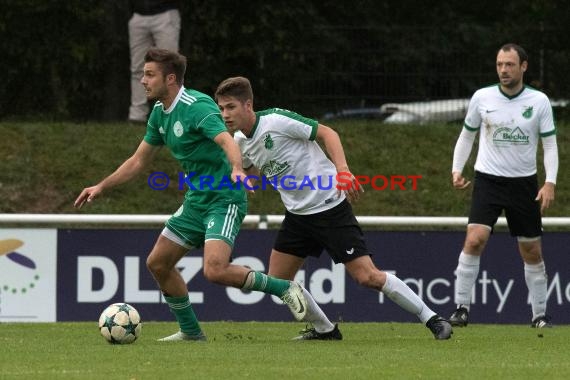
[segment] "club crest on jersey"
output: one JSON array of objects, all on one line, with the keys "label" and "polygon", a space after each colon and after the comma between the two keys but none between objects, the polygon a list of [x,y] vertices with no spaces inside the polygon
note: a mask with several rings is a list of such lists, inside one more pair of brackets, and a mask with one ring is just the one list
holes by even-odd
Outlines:
[{"label": "club crest on jersey", "polygon": [[180,121],[176,121],[173,127],[173,131],[175,136],[177,137],[181,137],[183,133],[183,127]]},{"label": "club crest on jersey", "polygon": [[525,107],[523,112],[522,115],[524,118],[529,119],[532,117],[533,112],[533,108],[532,106],[529,106]]},{"label": "club crest on jersey", "polygon": [[267,134],[264,139],[264,145],[267,150],[269,150],[273,149],[274,145],[274,142],[271,137],[270,134]]}]

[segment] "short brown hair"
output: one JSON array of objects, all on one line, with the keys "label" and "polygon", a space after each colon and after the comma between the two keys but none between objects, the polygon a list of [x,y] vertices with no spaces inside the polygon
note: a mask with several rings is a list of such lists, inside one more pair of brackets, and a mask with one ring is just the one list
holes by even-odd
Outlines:
[{"label": "short brown hair", "polygon": [[160,69],[164,76],[171,74],[175,74],[177,83],[182,86],[186,69],[187,61],[186,57],[176,52],[164,49],[154,48],[149,49],[144,58],[144,63],[155,62],[159,65]]},{"label": "short brown hair", "polygon": [[233,97],[244,103],[248,100],[253,101],[253,92],[250,81],[244,77],[239,76],[237,77],[231,77],[224,80],[219,84],[215,93],[215,98],[217,102],[219,97],[228,96]]},{"label": "short brown hair", "polygon": [[524,62],[528,62],[528,56],[525,50],[520,46],[516,44],[512,43],[507,43],[501,47],[497,53],[502,50],[503,51],[507,52],[511,50],[514,50],[518,54],[520,63],[521,64]]}]

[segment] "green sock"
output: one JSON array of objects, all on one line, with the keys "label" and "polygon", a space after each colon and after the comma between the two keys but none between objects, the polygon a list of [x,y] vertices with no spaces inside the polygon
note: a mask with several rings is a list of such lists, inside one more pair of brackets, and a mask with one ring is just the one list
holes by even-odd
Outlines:
[{"label": "green sock", "polygon": [[290,281],[276,278],[257,271],[252,271],[248,273],[243,289],[259,291],[280,297],[286,292],[290,285]]},{"label": "green sock", "polygon": [[171,311],[174,315],[180,326],[180,330],[184,333],[191,335],[199,335],[202,331],[200,327],[199,323],[190,303],[188,295],[181,297],[173,297],[164,295],[164,297],[168,304]]}]

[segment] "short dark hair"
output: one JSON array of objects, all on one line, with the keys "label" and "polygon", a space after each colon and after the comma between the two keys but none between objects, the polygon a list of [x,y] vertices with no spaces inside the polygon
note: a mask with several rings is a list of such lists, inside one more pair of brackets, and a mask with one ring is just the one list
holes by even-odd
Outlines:
[{"label": "short dark hair", "polygon": [[215,98],[217,102],[219,97],[228,96],[234,97],[244,104],[247,100],[251,100],[253,103],[253,92],[250,81],[244,77],[239,76],[237,77],[231,77],[224,80],[219,84],[215,93]]},{"label": "short dark hair", "polygon": [[507,52],[512,50],[516,51],[519,57],[520,62],[518,63],[522,64],[524,61],[528,62],[528,56],[525,50],[520,46],[516,44],[512,43],[508,43],[504,45],[497,51],[497,55],[500,50]]},{"label": "short dark hair", "polygon": [[159,65],[160,69],[164,76],[171,74],[175,74],[177,83],[182,86],[186,69],[187,61],[186,57],[176,52],[164,49],[152,48],[145,54],[144,61],[146,63],[151,62],[155,62]]}]

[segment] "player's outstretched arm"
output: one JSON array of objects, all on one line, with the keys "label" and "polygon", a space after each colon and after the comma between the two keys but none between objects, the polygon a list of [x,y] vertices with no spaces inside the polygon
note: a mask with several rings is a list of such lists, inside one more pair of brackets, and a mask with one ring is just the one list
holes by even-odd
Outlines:
[{"label": "player's outstretched arm", "polygon": [[141,143],[133,155],[122,164],[117,170],[97,184],[97,185],[85,188],[76,199],[73,206],[80,209],[86,202],[90,202],[94,199],[102,194],[106,190],[130,180],[147,168],[154,158],[161,146],[154,146],[142,141]]},{"label": "player's outstretched arm", "polygon": [[344,183],[349,185],[344,186],[343,190],[349,202],[354,202],[358,200],[361,192],[364,192],[363,186],[359,185],[356,179],[349,169],[343,147],[338,133],[329,127],[319,123],[318,127],[316,137],[324,146],[326,151],[337,170],[338,176],[342,177]]},{"label": "player's outstretched arm", "polygon": [[[229,132],[221,132],[213,139],[224,151],[232,168],[231,179],[236,183],[244,180],[247,176],[243,169],[241,154],[239,147],[232,137]],[[248,182],[246,188],[249,193],[253,193],[255,191],[251,190],[253,186],[252,179],[248,179]]]}]

